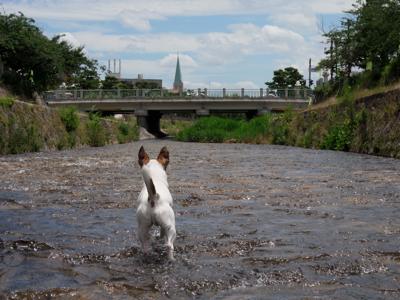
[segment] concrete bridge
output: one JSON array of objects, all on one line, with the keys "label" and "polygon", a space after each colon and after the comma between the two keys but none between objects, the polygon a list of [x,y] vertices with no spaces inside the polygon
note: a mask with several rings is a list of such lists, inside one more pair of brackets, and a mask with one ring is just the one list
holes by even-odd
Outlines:
[{"label": "concrete bridge", "polygon": [[97,111],[108,114],[133,114],[137,117],[139,125],[154,134],[159,135],[160,131],[160,120],[163,113],[194,113],[199,116],[205,116],[217,113],[245,113],[248,118],[270,112],[282,112],[290,107],[295,110],[300,110],[306,108],[312,97],[311,91],[307,89],[294,89],[272,90],[262,89],[228,89],[210,90],[206,89],[186,90],[179,93],[173,93],[165,89],[159,90],[130,89],[104,90],[100,89],[96,90],[55,90],[44,93],[44,99],[49,107],[58,107],[73,106],[82,111]]}]

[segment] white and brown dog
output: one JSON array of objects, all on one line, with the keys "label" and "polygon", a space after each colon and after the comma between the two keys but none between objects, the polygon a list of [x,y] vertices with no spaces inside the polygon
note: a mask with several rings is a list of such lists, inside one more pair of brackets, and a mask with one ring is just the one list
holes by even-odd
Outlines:
[{"label": "white and brown dog", "polygon": [[173,252],[174,248],[173,244],[176,236],[175,223],[175,216],[172,208],[173,200],[170,192],[168,186],[166,170],[169,162],[169,153],[166,147],[162,147],[157,159],[150,159],[142,146],[139,151],[138,156],[138,162],[141,168],[144,184],[138,198],[137,218],[138,224],[138,235],[144,253],[149,252],[150,236],[150,228],[154,225],[161,226],[161,237],[165,239],[165,244],[168,248],[168,256],[170,260],[174,260]]}]

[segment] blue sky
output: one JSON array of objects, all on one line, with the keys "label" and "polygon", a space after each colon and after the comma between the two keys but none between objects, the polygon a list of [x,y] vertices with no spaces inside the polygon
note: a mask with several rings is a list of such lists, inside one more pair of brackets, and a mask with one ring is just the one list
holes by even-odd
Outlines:
[{"label": "blue sky", "polygon": [[323,57],[322,28],[328,30],[338,24],[343,15],[343,11],[349,9],[354,0],[161,0],[119,0],[107,1],[101,0],[71,1],[47,0],[0,0],[0,6],[6,13],[21,12],[34,19],[46,35],[51,36],[62,33],[71,44],[84,46],[89,57],[97,59],[100,63],[106,65],[108,59],[122,59],[122,75],[126,78],[132,78],[144,73],[145,78],[162,78],[164,87],[170,87],[173,80],[177,53],[179,50],[184,84],[188,88],[200,87],[217,88],[258,88],[273,77],[273,70],[289,66],[297,67],[306,77],[309,57],[315,62]]}]

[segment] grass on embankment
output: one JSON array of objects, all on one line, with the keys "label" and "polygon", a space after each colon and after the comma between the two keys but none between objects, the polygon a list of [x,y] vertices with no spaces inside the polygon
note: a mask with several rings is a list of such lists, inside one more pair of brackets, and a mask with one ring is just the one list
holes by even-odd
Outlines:
[{"label": "grass on embankment", "polygon": [[194,124],[192,120],[178,119],[173,117],[167,118],[169,117],[163,117],[165,118],[161,118],[160,123],[161,130],[171,136],[175,137],[178,133]]},{"label": "grass on embankment", "polygon": [[316,104],[312,105],[309,109],[310,110],[325,108],[329,106],[334,105],[340,104],[342,100],[349,99],[360,99],[364,98],[378,94],[385,93],[395,90],[400,89],[400,82],[396,82],[389,85],[381,85],[366,89],[364,88],[355,88],[351,89],[350,87],[345,88],[344,96],[334,96]]},{"label": "grass on embankment", "polygon": [[134,120],[126,120],[128,121],[101,118],[96,114],[79,114],[75,108],[66,108],[58,110],[54,110],[44,106],[35,105],[19,101],[11,97],[2,97],[0,100],[0,154],[14,154],[28,152],[34,152],[43,150],[66,149],[88,145],[89,146],[102,146],[108,144],[117,142],[122,143],[133,141],[138,139],[138,128]]},{"label": "grass on embankment", "polygon": [[389,92],[373,95],[357,100],[348,95],[342,98],[338,104],[314,110],[309,110],[299,113],[288,111],[282,114],[273,114],[257,117],[249,121],[216,117],[201,118],[190,127],[183,130],[175,137],[181,141],[208,142],[269,143],[319,149],[328,149],[380,155],[400,158],[400,89]]},{"label": "grass on embankment", "polygon": [[181,141],[204,142],[220,143],[223,142],[237,143],[276,144],[287,144],[287,140],[289,132],[289,122],[293,117],[293,112],[288,111],[283,114],[279,115],[268,114],[254,118],[249,121],[242,119],[234,119],[214,116],[201,118],[196,121],[192,126],[181,131],[177,134],[176,139]]}]

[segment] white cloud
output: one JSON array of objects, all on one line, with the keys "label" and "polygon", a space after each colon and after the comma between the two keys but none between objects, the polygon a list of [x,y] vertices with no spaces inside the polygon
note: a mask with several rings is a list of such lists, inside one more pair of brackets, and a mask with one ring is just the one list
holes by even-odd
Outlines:
[{"label": "white cloud", "polygon": [[[294,46],[297,51],[307,48],[307,44],[304,38],[299,34],[293,31],[270,25],[260,27],[253,24],[236,24],[229,26],[230,32],[213,32],[202,34],[162,33],[157,34],[119,35],[105,34],[98,32],[75,32],[73,35],[79,42],[93,52],[105,52],[117,54],[126,52],[133,53],[172,53],[177,51],[184,52],[189,52],[203,64],[212,65],[222,65],[240,61],[245,56],[256,54],[265,54],[265,55],[277,53],[282,54],[286,53],[292,54]],[[189,67],[195,67],[197,63],[189,59],[186,55],[182,55],[183,62]],[[173,59],[171,55],[165,59],[171,63]]]},{"label": "white cloud", "polygon": [[[176,55],[170,54],[160,59],[150,60],[126,59],[122,59],[122,76],[126,78],[136,78],[138,74],[143,74],[145,78],[173,78],[175,70],[176,62]],[[180,55],[180,59],[182,71],[183,75],[190,75],[193,71],[198,65],[192,57],[188,55]],[[106,61],[101,62],[106,64]]]},{"label": "white cloud", "polygon": [[150,20],[161,20],[165,19],[162,15],[149,11],[144,10],[142,11],[135,9],[126,9],[128,10],[123,10],[119,15],[122,24],[126,25],[125,26],[134,28],[140,31],[149,31],[151,28]]},{"label": "white cloud", "polygon": [[[315,62],[323,56],[321,43],[322,39],[317,30],[317,15],[339,13],[350,8],[354,0],[218,0],[106,0],[65,0],[15,0],[2,2],[2,6],[7,13],[20,11],[29,17],[34,18],[42,24],[46,24],[55,31],[67,31],[65,39],[74,46],[83,45],[91,57],[106,61],[109,58],[127,57],[123,61],[123,73],[130,77],[136,77],[138,73],[144,73],[145,77],[173,78],[176,57],[173,53],[180,51],[183,75],[189,84],[194,83],[198,86],[226,86],[237,87],[236,84],[253,87],[260,77],[272,76],[272,69],[294,65],[298,66],[304,74],[307,70],[307,61],[310,56]],[[250,23],[232,25],[227,28],[216,28],[211,32],[198,33],[200,24],[195,25],[197,33],[189,33],[190,28],[185,28],[185,33],[175,32],[152,32],[155,20],[167,22],[168,18],[175,18],[167,25],[179,23],[180,16],[188,17],[215,16],[222,19],[227,16],[258,16],[257,20],[264,18],[266,25],[262,26]],[[262,57],[259,62],[247,60],[257,56]],[[247,70],[247,74],[241,74],[242,67]],[[261,75],[261,68],[268,69]],[[232,82],[228,83],[226,77],[230,77]],[[262,78],[260,84],[269,78]],[[251,72],[249,64],[254,66]],[[238,83],[239,78],[244,80]]]},{"label": "white cloud", "polygon": [[[194,68],[198,67],[198,65],[191,56],[184,54],[180,54],[179,57],[180,62],[183,67],[184,65],[184,68]],[[177,59],[177,55],[175,54],[170,54],[160,60],[160,65],[163,67],[172,68],[176,66]]]},{"label": "white cloud", "polygon": [[67,42],[67,43],[76,48],[81,47],[82,45],[78,40],[73,34],[68,32],[63,32],[65,33],[60,33],[60,40],[63,41]]},{"label": "white cloud", "polygon": [[60,1],[36,0],[28,1],[22,0],[18,0],[13,2],[3,3],[3,7],[8,11],[14,12],[21,11],[31,17],[56,21],[61,20],[90,21],[116,21],[139,30],[144,31],[150,30],[152,20],[158,20],[175,16],[204,16],[217,15],[221,16],[234,15],[266,15],[286,13],[300,12],[312,14],[331,13],[339,13],[352,7],[353,0],[331,0],[327,1],[313,0],[276,0],[272,1],[258,0],[193,0],[189,1],[177,0],[153,0],[149,1],[137,0],[90,0],[82,1],[78,0]]},{"label": "white cloud", "polygon": [[214,89],[222,89],[224,86],[225,85],[219,82],[212,81],[211,83],[210,81],[209,88]]},{"label": "white cloud", "polygon": [[253,82],[251,81],[241,81],[237,82],[234,86],[236,88],[252,89],[256,89],[260,87],[259,86]]},{"label": "white cloud", "polygon": [[184,52],[197,50],[201,45],[194,35],[188,35],[176,33],[152,34],[142,35],[144,34],[132,35],[110,34],[106,34],[99,32],[88,32],[84,31],[82,32],[75,32],[74,35],[78,40],[92,51],[100,51],[119,53],[117,52],[144,53],[157,53],[174,52],[178,50]]},{"label": "white cloud", "polygon": [[[312,12],[319,14],[326,14],[341,13],[341,12],[349,10],[355,2],[354,0],[331,0],[327,1],[313,0],[309,0],[311,1],[306,1],[308,2]],[[306,2],[304,1],[298,1],[301,2]]]},{"label": "white cloud", "polygon": [[122,61],[122,76],[125,78],[136,78],[138,74],[143,74],[145,78],[165,78],[168,72],[172,74],[173,70],[168,70],[162,67],[159,60],[144,60],[126,59]]},{"label": "white cloud", "polygon": [[282,27],[297,31],[297,32],[302,31],[316,31],[318,28],[318,22],[316,17],[314,14],[299,12],[295,13],[289,13],[275,14],[270,17],[271,21],[275,24]]}]

